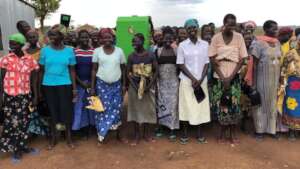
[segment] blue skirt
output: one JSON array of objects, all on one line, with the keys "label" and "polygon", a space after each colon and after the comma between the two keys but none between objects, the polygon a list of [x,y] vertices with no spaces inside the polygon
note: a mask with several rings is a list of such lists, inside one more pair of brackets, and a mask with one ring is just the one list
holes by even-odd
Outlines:
[{"label": "blue skirt", "polygon": [[105,111],[103,112],[99,112],[95,114],[96,128],[98,133],[98,137],[99,141],[103,141],[109,130],[116,130],[121,124],[121,118],[120,114],[122,106],[122,97],[121,82],[120,80],[116,82],[112,83],[107,83],[102,80],[98,78],[97,77],[96,88],[96,92],[98,96],[101,100],[105,109]]},{"label": "blue skirt", "polygon": [[78,96],[77,101],[74,105],[74,117],[73,121],[72,130],[79,130],[90,125],[95,125],[95,115],[94,111],[85,108],[88,104],[87,97],[89,97],[90,96],[87,91],[87,90],[78,85],[77,88],[78,92]]}]

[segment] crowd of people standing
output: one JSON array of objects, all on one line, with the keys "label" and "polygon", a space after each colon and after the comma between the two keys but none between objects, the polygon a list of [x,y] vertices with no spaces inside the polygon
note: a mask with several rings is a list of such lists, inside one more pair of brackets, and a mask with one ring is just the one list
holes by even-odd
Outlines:
[{"label": "crowd of people standing", "polygon": [[[197,128],[196,141],[201,144],[207,143],[202,126],[216,120],[220,125],[218,143],[239,144],[236,129],[248,130],[245,126],[247,120],[253,119],[254,133],[256,140],[261,141],[266,135],[278,140],[280,133],[288,133],[289,140],[294,141],[300,128],[300,29],[293,30],[289,27],[278,28],[278,24],[272,20],[266,21],[263,26],[264,36],[255,36],[256,23],[252,21],[237,24],[237,18],[232,14],[227,14],[223,20],[223,25],[218,33],[213,23],[203,25],[200,29],[197,19],[188,19],[181,28],[166,26],[153,32],[153,43],[150,49],[144,48],[145,37],[140,32],[134,35],[132,41],[133,51],[127,58],[122,49],[115,44],[116,37],[113,29],[105,28],[92,32],[85,30],[69,31],[62,25],[55,25],[46,33],[47,41],[43,44],[39,42],[39,33],[30,27],[26,21],[20,21],[16,24],[19,32],[9,37],[10,53],[0,59],[1,76],[0,107],[3,113],[3,130],[0,140],[0,152],[12,152],[14,162],[18,162],[24,153],[38,153],[38,149],[28,147],[28,139],[38,135],[46,136],[50,139],[48,149],[52,150],[58,142],[62,131],[69,147],[75,148],[72,135],[78,130],[82,137],[88,137],[96,129],[99,145],[104,143],[110,130],[116,130],[117,139],[124,143],[129,143],[120,130],[122,119],[124,96],[128,94],[127,116],[126,121],[134,124],[132,146],[137,145],[142,139],[148,142],[156,141],[152,136],[151,125],[156,125],[155,136],[159,138],[166,134],[171,142],[176,142],[178,135],[180,144],[187,144],[191,135],[189,125]],[[98,96],[104,107],[104,112],[98,112],[85,108],[90,104],[88,100],[90,96]]]}]

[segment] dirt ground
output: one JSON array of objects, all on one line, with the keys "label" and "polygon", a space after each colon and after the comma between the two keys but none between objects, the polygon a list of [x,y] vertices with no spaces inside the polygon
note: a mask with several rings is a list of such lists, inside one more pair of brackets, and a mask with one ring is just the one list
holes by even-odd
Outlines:
[{"label": "dirt ground", "polygon": [[206,127],[206,135],[208,139],[208,144],[199,145],[195,139],[191,139],[188,145],[180,145],[178,142],[174,143],[169,142],[166,138],[158,139],[153,143],[141,142],[138,146],[134,147],[119,142],[115,140],[114,133],[110,134],[107,144],[97,147],[96,136],[90,137],[88,141],[77,139],[76,144],[76,149],[70,150],[63,141],[58,144],[53,151],[46,151],[47,141],[43,138],[39,138],[33,141],[31,145],[41,150],[40,154],[36,156],[25,155],[20,163],[16,165],[12,164],[8,155],[2,155],[0,158],[0,169],[300,169],[300,140],[291,143],[284,137],[277,141],[267,137],[263,142],[258,142],[249,135],[239,134],[241,140],[241,144],[237,145],[224,144],[224,145],[217,144],[215,137],[217,128]]}]

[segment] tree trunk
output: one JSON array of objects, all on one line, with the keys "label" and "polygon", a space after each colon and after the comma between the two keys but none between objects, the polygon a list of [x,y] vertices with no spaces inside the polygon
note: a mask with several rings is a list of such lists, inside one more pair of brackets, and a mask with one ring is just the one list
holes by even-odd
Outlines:
[{"label": "tree trunk", "polygon": [[43,33],[44,33],[44,22],[45,18],[46,17],[42,16],[40,18],[40,28]]}]

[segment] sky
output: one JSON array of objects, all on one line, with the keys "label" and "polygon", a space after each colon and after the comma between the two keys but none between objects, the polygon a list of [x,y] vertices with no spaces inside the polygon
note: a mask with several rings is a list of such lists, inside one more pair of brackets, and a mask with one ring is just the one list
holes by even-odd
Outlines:
[{"label": "sky", "polygon": [[151,16],[155,27],[159,27],[164,25],[177,26],[182,26],[187,18],[195,18],[199,20],[200,25],[213,22],[218,26],[222,25],[223,17],[228,13],[236,14],[238,22],[242,22],[250,20],[255,21],[258,25],[262,25],[266,20],[271,19],[277,21],[279,25],[300,25],[300,19],[295,15],[299,12],[300,0],[62,0],[61,5],[57,12],[49,16],[46,21],[46,25],[52,25],[60,22],[60,14],[70,14],[73,20],[72,24],[75,26],[87,24],[87,23],[98,27],[114,27],[118,16],[130,16],[134,15],[145,16]]}]

